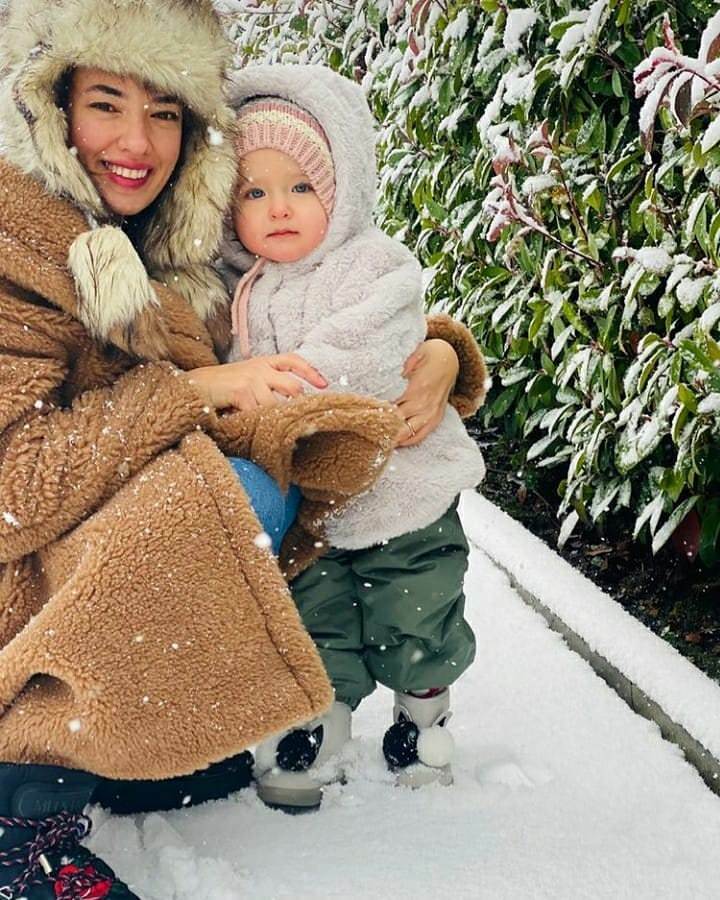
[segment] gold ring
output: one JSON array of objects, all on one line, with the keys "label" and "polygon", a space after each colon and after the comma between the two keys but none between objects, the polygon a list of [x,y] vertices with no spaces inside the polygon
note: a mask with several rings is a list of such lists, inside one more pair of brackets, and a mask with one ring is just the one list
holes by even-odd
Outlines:
[{"label": "gold ring", "polygon": [[411,433],[411,436],[414,437],[416,436],[416,432],[410,421],[411,420],[406,420],[406,424],[409,429]]}]

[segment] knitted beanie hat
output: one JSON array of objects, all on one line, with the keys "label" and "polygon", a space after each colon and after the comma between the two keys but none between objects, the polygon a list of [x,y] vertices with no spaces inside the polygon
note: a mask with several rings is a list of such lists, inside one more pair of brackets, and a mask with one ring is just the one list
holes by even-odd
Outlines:
[{"label": "knitted beanie hat", "polygon": [[238,111],[236,147],[239,158],[259,149],[273,149],[284,153],[294,160],[305,174],[317,195],[328,217],[332,214],[335,197],[335,169],[328,139],[320,123],[306,111],[295,104],[279,97],[260,97],[249,100]]}]

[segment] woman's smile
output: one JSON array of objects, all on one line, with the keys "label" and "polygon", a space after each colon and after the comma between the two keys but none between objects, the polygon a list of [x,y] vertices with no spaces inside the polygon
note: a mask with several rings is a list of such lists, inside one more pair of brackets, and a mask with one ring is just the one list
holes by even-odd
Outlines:
[{"label": "woman's smile", "polygon": [[108,171],[107,177],[116,185],[127,188],[131,190],[136,190],[146,185],[154,168],[141,164],[122,161],[122,163],[103,160],[102,164]]}]

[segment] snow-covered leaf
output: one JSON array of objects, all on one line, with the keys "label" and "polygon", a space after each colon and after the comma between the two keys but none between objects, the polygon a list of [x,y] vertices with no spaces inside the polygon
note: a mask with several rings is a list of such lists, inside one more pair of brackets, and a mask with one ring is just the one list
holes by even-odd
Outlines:
[{"label": "snow-covered leaf", "polygon": [[559,548],[562,549],[577,525],[579,521],[579,514],[574,510],[565,517],[562,523],[557,542]]},{"label": "snow-covered leaf", "polygon": [[696,504],[700,495],[693,495],[685,500],[674,510],[660,529],[654,534],[652,544],[652,552],[656,554],[671,536],[679,524]]}]

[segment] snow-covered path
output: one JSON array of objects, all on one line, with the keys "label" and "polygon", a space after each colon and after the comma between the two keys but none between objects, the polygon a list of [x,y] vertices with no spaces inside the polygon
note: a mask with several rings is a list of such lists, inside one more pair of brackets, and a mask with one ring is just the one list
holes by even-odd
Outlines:
[{"label": "snow-covered path", "polygon": [[379,740],[389,720],[390,695],[379,690],[356,714],[347,785],[329,788],[320,812],[295,818],[265,809],[249,790],[223,801],[176,813],[120,819],[99,814],[93,843],[146,900],[272,900],[276,898],[384,898],[422,900],[446,896],[490,900],[537,898],[582,898],[702,900],[718,897],[720,881],[720,799],[711,793],[673,745],[663,741],[656,726],[635,715],[510,588],[506,578],[480,550],[473,551],[467,583],[468,614],[478,637],[478,661],[456,687],[452,727],[458,747],[454,786],[413,791],[392,787],[381,762]]}]

